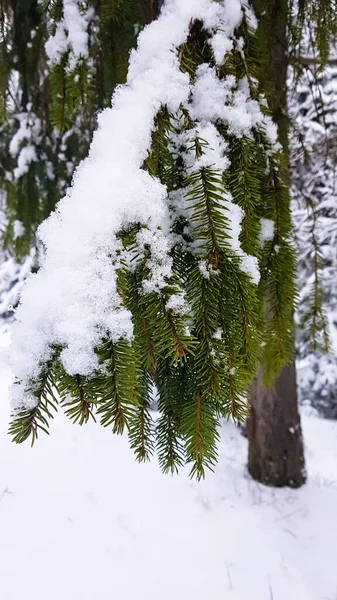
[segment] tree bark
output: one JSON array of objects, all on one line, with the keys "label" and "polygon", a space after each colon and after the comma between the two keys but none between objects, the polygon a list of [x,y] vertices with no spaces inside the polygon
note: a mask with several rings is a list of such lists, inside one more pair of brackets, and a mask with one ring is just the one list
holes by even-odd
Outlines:
[{"label": "tree bark", "polygon": [[284,369],[272,388],[263,388],[256,379],[252,386],[250,394],[251,410],[247,426],[247,433],[249,441],[249,452],[248,465],[251,476],[258,481],[267,485],[278,487],[288,486],[296,488],[301,486],[305,481],[305,469],[301,426],[297,403],[297,395],[295,365],[293,364]]},{"label": "tree bark", "polygon": [[142,6],[144,22],[148,24],[153,20],[159,15],[160,9],[162,4],[162,0],[142,0]]},{"label": "tree bark", "polygon": [[[252,477],[263,484],[278,487],[288,486],[293,487],[300,487],[306,479],[302,432],[298,404],[295,362],[283,370],[273,387],[267,388],[263,387],[260,376],[255,380],[250,391],[250,400],[251,410],[247,425],[247,434],[249,441],[248,469]],[[288,118],[286,109],[287,103],[287,57],[288,53],[287,34],[288,0],[254,0],[253,4],[262,29],[262,35],[266,43],[265,51],[268,58],[266,66],[266,94],[275,120],[279,128],[279,138],[285,153],[288,157]]]}]

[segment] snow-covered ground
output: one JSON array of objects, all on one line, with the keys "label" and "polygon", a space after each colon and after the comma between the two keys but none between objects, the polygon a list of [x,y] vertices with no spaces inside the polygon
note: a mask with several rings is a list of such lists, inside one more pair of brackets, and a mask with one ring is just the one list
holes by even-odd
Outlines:
[{"label": "snow-covered ground", "polygon": [[6,434],[9,409],[6,389],[11,376],[5,360],[7,337],[1,337],[0,361],[0,600],[327,600],[337,600],[336,552],[337,548],[336,508],[337,504],[337,423],[306,416],[304,422],[309,481],[301,490],[273,490],[258,485],[248,477],[245,468],[247,442],[229,423],[223,426],[219,462],[216,473],[200,484],[189,481],[186,471],[177,477],[163,476],[155,463],[142,466],[135,464],[125,441],[94,424],[81,428],[70,424],[61,414],[54,420],[50,437],[42,436],[32,450],[29,445],[15,446]]}]

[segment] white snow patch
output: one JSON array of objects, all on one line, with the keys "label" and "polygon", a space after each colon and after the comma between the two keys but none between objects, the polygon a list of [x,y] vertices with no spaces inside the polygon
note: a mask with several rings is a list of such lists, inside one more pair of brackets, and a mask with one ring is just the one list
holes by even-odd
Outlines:
[{"label": "white snow patch", "polygon": [[[227,599],[240,600],[315,600],[335,597],[336,587],[335,562],[336,532],[334,527],[337,495],[337,423],[306,416],[303,420],[309,481],[301,490],[270,489],[251,480],[247,474],[247,442],[230,422],[222,425],[218,462],[215,474],[209,473],[205,482],[191,482],[184,468],[177,477],[162,476],[155,461],[144,465],[137,465],[125,439],[91,423],[81,428],[72,424],[61,414],[52,423],[51,437],[42,436],[34,447],[12,444],[6,432],[9,416],[6,388],[11,378],[6,362],[8,350],[4,340],[0,341],[0,526],[1,531],[0,562],[1,596],[7,600],[46,600],[56,600],[72,598],[110,600],[112,580],[114,596],[126,600],[136,597],[149,600]],[[85,567],[85,577],[79,576]]]},{"label": "white snow patch", "polygon": [[12,138],[9,147],[9,151],[12,156],[17,159],[17,166],[14,170],[14,175],[15,179],[19,179],[23,175],[28,172],[30,164],[38,161],[36,150],[40,143],[41,139],[40,135],[41,129],[41,122],[31,110],[31,105],[27,105],[27,112],[19,113],[14,114],[15,119],[19,121],[19,128]]},{"label": "white snow patch", "polygon": [[90,18],[91,12],[88,15],[80,11],[78,0],[63,0],[63,18],[58,24],[54,35],[50,36],[45,45],[46,52],[51,65],[57,63],[66,52],[70,49],[70,68],[74,67],[77,61],[80,57],[85,58],[88,54],[88,40],[87,29]]},{"label": "white snow patch", "polygon": [[19,220],[14,220],[13,225],[13,236],[14,240],[15,240],[23,236],[25,232],[25,229],[23,223]]},{"label": "white snow patch", "polygon": [[274,221],[273,221],[269,219],[261,219],[260,224],[261,222],[261,225],[260,240],[262,244],[267,241],[271,241],[273,239],[274,235],[274,230],[275,226]]},{"label": "white snow patch", "polygon": [[221,339],[223,334],[223,330],[220,328],[218,328],[214,334],[213,337],[215,339]]}]

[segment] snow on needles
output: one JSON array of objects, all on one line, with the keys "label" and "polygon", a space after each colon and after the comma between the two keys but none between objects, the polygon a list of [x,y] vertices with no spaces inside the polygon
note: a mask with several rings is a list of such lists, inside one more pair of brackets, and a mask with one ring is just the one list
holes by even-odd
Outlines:
[{"label": "snow on needles", "polygon": [[[12,405],[14,410],[34,406],[36,399],[24,392],[40,372],[41,366],[50,358],[53,346],[63,347],[60,358],[68,374],[90,375],[98,367],[95,349],[107,332],[113,341],[122,338],[132,340],[133,330],[131,315],[123,306],[117,291],[116,273],[121,245],[117,237],[119,231],[133,223],[147,224],[144,234],[151,250],[151,277],[147,280],[144,292],[159,291],[165,284],[165,277],[170,277],[172,270],[168,237],[169,223],[166,188],[142,168],[150,146],[155,117],[161,106],[166,105],[170,113],[177,113],[180,107],[188,105],[191,95],[189,74],[181,72],[177,49],[186,41],[192,18],[200,20],[213,36],[216,62],[221,62],[221,52],[231,48],[231,39],[242,18],[242,3],[238,0],[222,3],[211,0],[167,0],[160,18],[142,31],[139,37],[137,50],[131,52],[129,72],[126,85],[118,87],[113,96],[112,107],[99,114],[98,125],[87,159],[83,161],[75,173],[72,186],[49,218],[40,226],[38,234],[46,249],[45,260],[39,272],[30,277],[23,291],[13,335],[11,358],[16,378],[20,383],[13,386]],[[262,118],[257,104],[250,100],[245,84],[235,93],[231,111],[224,104],[227,95],[233,96],[230,79],[221,83],[222,89],[218,90],[214,72],[205,66],[199,70],[198,81],[214,88],[217,96],[209,98],[201,89],[195,89],[194,106],[204,134],[215,141],[213,163],[222,169],[227,168],[223,145],[216,136],[210,113],[210,100],[216,104],[212,111],[227,111],[221,118],[228,118],[233,132],[243,134]],[[226,197],[228,213],[233,225],[233,246],[239,251],[238,236],[241,214],[239,209]],[[68,38],[76,54],[84,52],[85,44],[81,25],[76,35],[76,46],[72,34],[73,30],[67,20]],[[255,260],[241,253],[244,268],[257,280]],[[71,0],[64,0],[64,19],[74,13],[69,10],[78,4]],[[186,307],[176,296],[167,306],[183,312]]]},{"label": "snow on needles", "polygon": [[29,102],[27,106],[27,112],[17,113],[15,116],[19,123],[19,127],[16,133],[11,140],[9,147],[9,151],[12,157],[17,159],[17,166],[14,170],[14,178],[19,179],[22,175],[28,171],[31,162],[37,162],[36,148],[39,144],[41,140],[41,122],[32,111],[32,106]]},{"label": "snow on needles", "polygon": [[81,12],[77,0],[63,0],[63,18],[57,25],[55,33],[47,41],[45,47],[47,55],[51,64],[57,63],[68,49],[71,53],[71,66],[75,66],[76,60],[80,57],[86,57],[88,53],[88,38],[87,34],[88,20],[90,20],[91,13],[90,9],[87,14]]}]

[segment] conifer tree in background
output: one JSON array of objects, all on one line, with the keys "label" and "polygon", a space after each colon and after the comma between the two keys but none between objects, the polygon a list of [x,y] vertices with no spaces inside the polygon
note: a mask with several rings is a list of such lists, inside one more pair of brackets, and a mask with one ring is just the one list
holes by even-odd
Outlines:
[{"label": "conifer tree in background", "polygon": [[[319,71],[306,47],[303,54],[307,64],[305,71],[297,87],[296,94],[291,94],[291,105],[295,128],[292,145],[292,174],[293,218],[298,256],[298,273],[300,297],[297,313],[298,326],[297,330],[298,376],[301,402],[309,402],[325,417],[337,419],[337,177],[337,128],[336,121],[337,99],[337,67],[333,64],[328,64],[323,71]],[[335,63],[335,57],[330,55],[330,63]]]},{"label": "conifer tree in background", "polygon": [[[287,119],[280,107],[285,98],[284,53],[288,6],[268,0],[268,11],[256,8],[262,24],[256,34],[256,21],[245,1],[217,2],[210,0],[169,0],[161,19],[139,37],[139,52],[132,56],[127,87],[118,89],[111,112],[103,113],[88,158],[78,171],[72,188],[54,216],[41,227],[40,238],[47,248],[46,259],[39,273],[27,283],[14,332],[13,361],[17,379],[13,391],[13,421],[10,429],[16,442],[36,437],[39,429],[46,429],[58,400],[72,420],[83,423],[93,416],[117,433],[127,430],[138,460],[149,459],[156,446],[163,470],[173,470],[187,461],[193,475],[200,477],[215,463],[219,418],[231,415],[238,420],[246,418],[246,395],[260,363],[262,384],[270,387],[265,401],[260,404],[267,421],[276,408],[283,428],[281,436],[295,434],[294,470],[286,469],[282,480],[279,467],[284,464],[289,442],[268,465],[272,435],[259,446],[255,444],[255,460],[249,464],[254,477],[273,485],[300,485],[303,481],[303,455],[295,389],[291,389],[290,406],[275,401],[271,385],[293,357],[294,263],[287,174]],[[93,89],[92,62],[81,52],[65,6],[83,10],[83,3],[67,0],[61,13],[55,13],[58,3],[43,3],[40,7],[52,36],[45,46],[57,86],[58,76],[71,79],[62,89],[84,87],[84,103],[56,94],[52,108],[65,119],[65,105],[84,118],[75,119],[75,134],[80,138],[80,125],[90,118],[97,99]],[[158,389],[160,418],[155,428],[148,410],[153,383]],[[88,10],[80,16],[98,37],[101,23]],[[279,126],[282,151],[266,104]],[[295,385],[295,375],[288,366],[290,389]],[[270,19],[275,19],[279,26],[270,29]],[[275,64],[281,69],[276,77]]]}]

